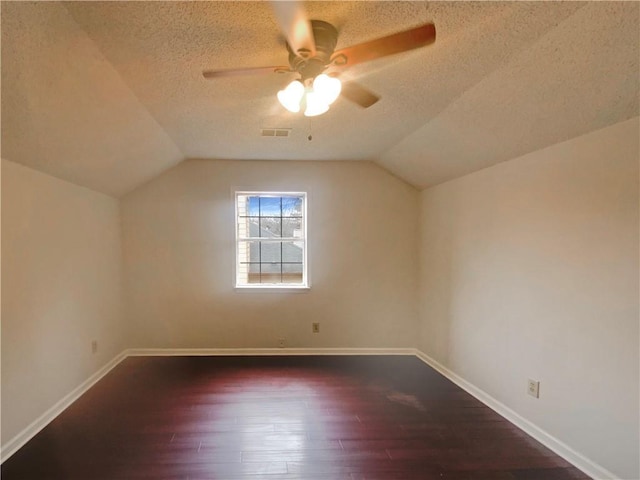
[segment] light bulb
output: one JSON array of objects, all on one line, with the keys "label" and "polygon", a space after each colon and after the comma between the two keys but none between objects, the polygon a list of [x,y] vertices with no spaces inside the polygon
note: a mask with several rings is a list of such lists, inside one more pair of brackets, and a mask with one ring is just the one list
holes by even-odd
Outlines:
[{"label": "light bulb", "polygon": [[326,112],[329,108],[329,104],[323,99],[321,95],[314,91],[308,91],[306,94],[306,108],[304,114],[305,116],[310,117],[320,115]]},{"label": "light bulb", "polygon": [[296,113],[300,111],[300,103],[305,92],[304,86],[299,80],[293,80],[284,90],[280,90],[276,96],[284,108],[291,112]]},{"label": "light bulb", "polygon": [[325,102],[330,106],[337,98],[341,91],[341,83],[339,79],[334,77],[331,77],[325,74],[320,74],[314,79],[313,86],[313,90],[322,97]]}]

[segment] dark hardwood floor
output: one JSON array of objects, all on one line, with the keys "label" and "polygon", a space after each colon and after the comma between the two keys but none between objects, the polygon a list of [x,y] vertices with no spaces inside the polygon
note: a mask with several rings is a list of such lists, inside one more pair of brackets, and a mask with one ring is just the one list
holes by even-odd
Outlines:
[{"label": "dark hardwood floor", "polygon": [[46,479],[51,480],[138,480],[262,479],[349,480],[433,479],[540,480],[581,479],[589,478],[413,356],[284,356],[280,357],[132,357],[125,360],[1,466],[2,480]]}]

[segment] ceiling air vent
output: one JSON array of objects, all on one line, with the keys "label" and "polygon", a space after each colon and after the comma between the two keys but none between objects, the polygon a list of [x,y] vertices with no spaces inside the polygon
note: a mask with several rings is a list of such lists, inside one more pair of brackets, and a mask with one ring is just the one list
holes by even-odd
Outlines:
[{"label": "ceiling air vent", "polygon": [[271,128],[269,129],[262,129],[261,132],[261,136],[266,137],[288,137],[290,133],[291,129],[292,128],[277,128],[275,129]]}]

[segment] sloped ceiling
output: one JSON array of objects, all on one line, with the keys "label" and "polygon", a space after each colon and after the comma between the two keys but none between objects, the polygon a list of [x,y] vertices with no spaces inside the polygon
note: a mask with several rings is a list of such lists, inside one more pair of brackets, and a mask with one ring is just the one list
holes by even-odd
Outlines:
[{"label": "sloped ceiling", "polygon": [[113,196],[121,195],[182,160],[184,155],[126,84],[118,73],[61,4],[45,2],[36,3],[2,2],[2,24],[2,136],[2,159],[12,160],[61,178]]},{"label": "sloped ceiling", "polygon": [[[329,21],[339,28],[338,49],[431,21],[437,26],[437,42],[430,47],[354,67],[344,74],[382,96],[382,100],[366,111],[340,98],[325,115],[311,119],[282,110],[274,94],[293,78],[284,74],[203,80],[201,70],[287,64],[286,50],[268,2],[132,2],[2,3],[2,156],[118,197],[184,158],[332,160],[373,160],[420,189],[638,115],[640,4],[633,2],[306,2],[309,17]],[[293,128],[289,138],[262,138],[260,128]]]}]

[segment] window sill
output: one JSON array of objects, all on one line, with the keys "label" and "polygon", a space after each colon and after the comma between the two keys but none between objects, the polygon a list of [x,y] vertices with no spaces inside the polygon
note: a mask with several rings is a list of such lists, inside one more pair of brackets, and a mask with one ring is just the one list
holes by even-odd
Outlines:
[{"label": "window sill", "polygon": [[268,293],[304,293],[310,291],[310,286],[299,286],[289,285],[283,286],[273,285],[255,286],[235,286],[234,289],[236,292],[247,293],[255,293],[259,292]]}]

